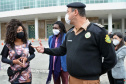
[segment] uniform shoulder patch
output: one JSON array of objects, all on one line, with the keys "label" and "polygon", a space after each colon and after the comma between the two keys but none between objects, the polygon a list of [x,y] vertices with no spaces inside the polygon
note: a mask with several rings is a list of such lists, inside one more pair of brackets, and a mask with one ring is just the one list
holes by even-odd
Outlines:
[{"label": "uniform shoulder patch", "polygon": [[103,28],[104,26],[100,24],[96,23],[93,23],[97,26]]},{"label": "uniform shoulder patch", "polygon": [[107,35],[106,34],[105,41],[105,42],[110,43],[111,43],[111,40],[109,36]]}]

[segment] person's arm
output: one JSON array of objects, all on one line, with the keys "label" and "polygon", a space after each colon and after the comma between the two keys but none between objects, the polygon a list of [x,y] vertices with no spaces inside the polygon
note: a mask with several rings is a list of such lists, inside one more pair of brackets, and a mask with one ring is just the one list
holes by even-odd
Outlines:
[{"label": "person's arm", "polygon": [[66,47],[66,36],[65,39],[63,43],[60,47],[56,48],[51,48],[53,49],[49,48],[44,48],[44,53],[55,56],[61,56],[65,55],[67,50]]},{"label": "person's arm", "polygon": [[53,49],[49,48],[44,48],[44,53],[54,56],[62,56],[66,54],[66,48],[61,45],[60,47],[56,48],[51,48]]},{"label": "person's arm", "polygon": [[114,67],[117,62],[117,60],[115,50],[113,44],[112,44],[110,39],[108,35],[107,34],[106,30],[103,28],[102,29],[102,30],[99,35],[100,39],[99,37],[99,46],[100,50],[99,48],[101,56],[105,58],[104,59],[102,65],[102,73],[100,74],[103,74],[110,70]]},{"label": "person's arm", "polygon": [[23,65],[20,61],[20,57],[19,59],[11,60],[7,58],[9,54],[9,50],[7,46],[5,45],[1,53],[2,57],[2,59],[1,59],[3,63],[6,63],[11,65],[16,64],[17,64],[21,66],[23,66]]},{"label": "person's arm", "polygon": [[1,60],[3,63],[7,63],[8,64],[13,65],[13,61],[8,59],[7,59],[9,51],[8,47],[7,47],[5,44],[1,53],[2,57]]},{"label": "person's arm", "polygon": [[53,36],[49,36],[48,42],[48,46],[51,47],[50,44],[51,40]]},{"label": "person's arm", "polygon": [[35,53],[35,49],[32,47],[31,46],[32,44],[30,42],[29,47],[29,51],[30,55],[27,59],[27,62],[31,61],[35,56],[34,51]]},{"label": "person's arm", "polygon": [[126,54],[126,47],[124,47],[120,50],[119,51],[116,55],[117,56],[117,60],[124,58],[125,58]]}]

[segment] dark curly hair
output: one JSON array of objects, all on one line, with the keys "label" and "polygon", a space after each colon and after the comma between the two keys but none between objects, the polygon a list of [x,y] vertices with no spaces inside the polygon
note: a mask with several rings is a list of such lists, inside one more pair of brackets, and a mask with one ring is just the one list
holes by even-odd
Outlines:
[{"label": "dark curly hair", "polygon": [[17,34],[17,30],[20,25],[23,29],[24,33],[24,37],[21,39],[23,43],[27,43],[27,35],[25,27],[24,27],[20,21],[16,19],[12,19],[8,24],[6,30],[6,34],[5,43],[10,45],[12,49],[13,48],[14,48],[15,43],[14,45],[14,43],[17,37],[16,38]]}]

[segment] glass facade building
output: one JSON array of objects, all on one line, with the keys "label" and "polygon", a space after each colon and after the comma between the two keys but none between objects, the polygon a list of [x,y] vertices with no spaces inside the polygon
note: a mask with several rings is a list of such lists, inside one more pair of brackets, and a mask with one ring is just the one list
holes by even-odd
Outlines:
[{"label": "glass facade building", "polygon": [[80,2],[88,4],[103,3],[107,3],[122,2],[126,2],[126,0],[0,0],[0,12],[6,11],[10,11],[23,9],[34,8],[46,7],[57,6],[65,5],[72,2]]}]

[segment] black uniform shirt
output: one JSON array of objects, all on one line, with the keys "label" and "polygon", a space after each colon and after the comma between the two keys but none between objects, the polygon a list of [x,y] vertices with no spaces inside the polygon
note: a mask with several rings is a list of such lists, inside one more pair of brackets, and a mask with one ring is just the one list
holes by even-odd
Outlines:
[{"label": "black uniform shirt", "polygon": [[[116,56],[114,48],[108,35],[105,29],[100,27],[96,24],[92,23],[90,23],[86,30],[84,30],[77,35],[76,36],[74,31],[68,33],[66,36],[64,43],[58,48],[51,49],[47,48],[44,49],[44,53],[45,53],[56,56],[61,56],[65,54],[67,55],[67,69],[70,75],[77,78],[87,80],[98,80],[100,75],[105,73],[113,67],[116,63]],[[103,63],[102,61],[102,57],[104,57]]]}]

